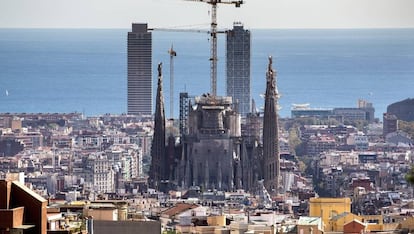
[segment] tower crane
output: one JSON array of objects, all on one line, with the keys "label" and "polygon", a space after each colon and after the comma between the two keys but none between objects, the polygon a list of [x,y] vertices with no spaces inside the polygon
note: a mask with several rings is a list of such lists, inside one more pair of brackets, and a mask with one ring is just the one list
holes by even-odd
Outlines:
[{"label": "tower crane", "polygon": [[211,66],[210,74],[211,78],[211,94],[214,96],[218,95],[217,94],[217,40],[217,5],[220,4],[234,4],[236,8],[237,7],[240,7],[242,3],[243,5],[243,0],[190,0],[186,0],[184,1],[204,2],[211,5],[211,27],[210,31],[211,43],[211,58],[210,56]]},{"label": "tower crane", "polygon": [[174,81],[173,77],[174,67],[173,59],[176,55],[177,57],[176,51],[174,51],[173,46],[172,44],[171,47],[168,51],[168,52],[170,56],[170,118],[172,119],[174,118],[173,105],[174,89],[174,85],[173,87]]}]

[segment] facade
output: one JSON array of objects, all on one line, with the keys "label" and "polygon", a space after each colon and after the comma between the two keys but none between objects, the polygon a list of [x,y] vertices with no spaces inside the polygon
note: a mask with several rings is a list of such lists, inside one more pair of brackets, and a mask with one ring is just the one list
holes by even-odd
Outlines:
[{"label": "facade", "polygon": [[24,146],[24,148],[36,149],[36,148],[44,146],[43,141],[44,136],[39,132],[18,132],[16,133],[3,133],[0,137],[0,141],[7,140],[15,141],[18,142]]},{"label": "facade", "polygon": [[251,111],[251,82],[250,76],[251,42],[250,31],[245,29],[241,23],[235,23],[232,30],[227,33],[226,50],[226,84],[227,96],[231,96],[233,98],[233,102],[238,106],[238,112],[244,116]]},{"label": "facade", "polygon": [[151,32],[148,32],[147,24],[134,24],[132,26],[132,31],[128,33],[127,51],[128,55],[128,68],[127,91],[127,110],[128,114],[136,115],[141,114],[150,115],[152,112],[152,36]]},{"label": "facade", "polygon": [[263,158],[264,164],[263,168],[264,174],[264,185],[267,190],[273,194],[277,194],[279,189],[280,179],[280,154],[279,149],[278,114],[278,94],[276,80],[276,73],[272,67],[272,59],[273,58],[269,57],[269,61],[268,70],[266,74],[267,82],[266,86],[265,101],[264,117],[263,122]]},{"label": "facade", "polygon": [[189,110],[192,102],[193,104],[194,100],[194,97],[189,95],[187,92],[181,92],[180,95],[180,106],[179,121],[179,125],[180,135],[188,134],[188,120]]},{"label": "facade", "polygon": [[293,104],[291,111],[291,118],[310,117],[314,117],[322,119],[326,119],[331,118],[338,120],[339,122],[350,121],[367,121],[370,123],[374,122],[375,118],[374,116],[375,110],[372,103],[366,101],[361,99],[359,99],[357,103],[357,107],[342,107],[330,109],[331,108],[311,108],[309,103],[301,104]]},{"label": "facade", "polygon": [[191,109],[189,115],[189,134],[184,136],[183,147],[183,156],[181,159],[179,173],[178,184],[184,188],[188,188],[192,186],[199,186],[204,189],[215,189],[229,191],[242,187],[240,156],[240,139],[241,135],[240,122],[240,115],[231,109],[232,101],[231,97],[222,97],[216,96],[204,95],[195,98],[196,109]]},{"label": "facade", "polygon": [[[360,226],[362,219],[361,217],[352,213],[346,212],[339,214],[331,218],[327,227],[325,227],[325,231],[337,232],[346,233],[362,233],[360,232],[352,232],[351,230],[356,228],[358,231],[360,228]],[[330,229],[327,229],[329,225]],[[355,222],[356,223],[351,223],[351,222]]]},{"label": "facade", "polygon": [[184,120],[185,126],[181,132],[181,143],[175,149],[174,157],[170,140],[168,144],[168,152],[165,152],[169,168],[169,182],[173,181],[176,186],[186,189],[196,186],[203,189],[214,189],[226,191],[232,191],[236,189],[243,189],[247,191],[258,191],[257,183],[263,178],[263,171],[262,148],[260,143],[262,122],[259,113],[249,113],[241,125],[240,114],[233,110],[232,98],[207,95],[183,98],[180,105],[180,120]]},{"label": "facade", "polygon": [[323,152],[336,149],[337,143],[336,145],[335,137],[332,135],[323,135],[319,136],[311,136],[306,144],[306,153],[309,155],[316,156]]},{"label": "facade", "polygon": [[366,230],[367,224],[360,222],[362,221],[357,220],[353,220],[347,223],[343,226],[343,232],[344,234],[359,233],[366,233]]},{"label": "facade", "polygon": [[358,99],[357,106],[360,110],[361,109],[365,110],[366,114],[366,120],[370,122],[371,124],[375,119],[375,108],[374,108],[372,103],[367,101],[367,100],[362,99]]},{"label": "facade", "polygon": [[291,116],[292,118],[309,117],[315,117],[323,119],[326,119],[333,115],[333,110],[331,109],[316,108],[312,108],[311,109],[310,104],[293,104],[291,111]]},{"label": "facade", "polygon": [[334,217],[345,212],[351,213],[351,202],[350,198],[310,198],[309,203],[309,216],[314,217],[321,217],[324,224],[329,227],[325,227],[325,230],[332,230],[329,226],[330,222],[329,221]]},{"label": "facade", "polygon": [[374,122],[375,118],[374,116],[375,114],[375,109],[373,106],[373,104],[364,100],[359,99],[356,108],[334,108],[333,110],[333,114],[341,119],[341,122],[346,121],[366,121],[370,123]]},{"label": "facade", "polygon": [[366,111],[362,109],[358,108],[334,108],[333,113],[334,111],[334,115],[339,117],[340,118],[340,122],[349,121],[363,121],[367,120],[366,117]]},{"label": "facade", "polygon": [[[93,191],[95,195],[102,193],[111,193],[115,192],[115,178],[114,161],[109,159],[104,153],[100,152],[88,154],[84,164],[78,165],[75,164],[73,170],[73,175],[77,178],[85,178],[85,188],[89,191]],[[60,185],[56,184],[56,186],[61,186],[59,190],[63,188],[64,184]],[[65,183],[63,179],[59,179],[60,181],[63,180],[63,181],[59,183]],[[72,182],[68,182],[69,184],[74,183]],[[58,183],[57,181],[52,183]]]},{"label": "facade", "polygon": [[320,217],[312,217],[300,216],[297,225],[297,233],[300,234],[322,234],[323,232],[323,225],[322,221]]},{"label": "facade", "polygon": [[393,114],[388,113],[384,113],[383,116],[383,134],[384,138],[387,134],[394,132],[396,132],[398,129],[398,121],[397,117]]},{"label": "facade", "polygon": [[112,160],[114,163],[113,167],[116,174],[117,183],[125,181],[130,181],[135,178],[137,178],[143,175],[142,168],[142,152],[140,148],[135,144],[114,144],[107,150],[105,152],[109,160]]},{"label": "facade", "polygon": [[263,174],[262,151],[261,143],[263,124],[262,117],[259,113],[255,112],[253,107],[253,113],[248,113],[241,126],[242,134],[242,161],[243,183],[243,189],[246,191],[260,191],[260,189],[257,182],[263,178]]},{"label": "facade", "polygon": [[113,160],[109,160],[105,157],[98,156],[94,159],[91,159],[89,162],[90,165],[92,170],[89,172],[91,172],[92,184],[94,191],[98,192],[99,193],[111,193],[115,192],[115,173],[112,168],[113,162]]},{"label": "facade", "polygon": [[100,220],[96,221],[94,219],[92,227],[93,231],[88,233],[110,234],[117,233],[130,234],[137,233],[141,233],[156,234],[161,233],[161,225],[159,221],[116,221]]},{"label": "facade", "polygon": [[347,145],[351,145],[355,147],[353,148],[358,151],[368,151],[369,145],[369,141],[368,136],[364,135],[362,133],[360,134],[350,134],[348,138],[347,139]]}]

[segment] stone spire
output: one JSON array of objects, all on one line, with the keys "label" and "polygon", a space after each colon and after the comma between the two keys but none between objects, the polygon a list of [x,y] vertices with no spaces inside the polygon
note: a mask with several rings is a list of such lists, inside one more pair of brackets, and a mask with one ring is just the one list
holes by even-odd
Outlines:
[{"label": "stone spire", "polygon": [[272,194],[278,194],[279,185],[280,177],[280,164],[279,145],[278,122],[278,93],[276,83],[276,73],[272,67],[272,57],[269,57],[269,62],[268,69],[266,75],[267,82],[266,86],[265,101],[264,117],[263,122],[263,151],[264,173],[264,185],[267,190]]},{"label": "stone spire", "polygon": [[154,133],[152,142],[151,155],[151,162],[149,184],[150,187],[159,190],[161,185],[161,181],[168,179],[168,175],[166,175],[165,142],[165,120],[164,101],[162,93],[162,63],[158,63],[158,82],[156,98],[156,106],[154,120]]}]

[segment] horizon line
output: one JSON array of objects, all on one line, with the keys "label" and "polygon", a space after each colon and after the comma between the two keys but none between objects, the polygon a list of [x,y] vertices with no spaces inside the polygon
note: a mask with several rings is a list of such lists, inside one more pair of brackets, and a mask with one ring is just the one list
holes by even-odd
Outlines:
[{"label": "horizon line", "polygon": [[[246,29],[253,30],[389,30],[410,29],[414,29],[414,27],[311,27],[307,28],[303,27],[282,27],[268,28],[246,27]],[[24,29],[33,30],[31,29],[44,30],[52,29],[55,30],[66,30],[66,29],[70,30],[77,29],[81,30],[85,29],[85,30],[89,29],[110,30],[115,30],[113,29],[122,30],[130,30],[130,28],[124,27],[0,27],[1,30],[6,29]],[[199,28],[202,30],[209,30],[209,28]],[[150,27],[153,28],[169,28],[167,27]],[[175,28],[171,27],[173,29]],[[223,28],[226,29],[228,28]]]}]

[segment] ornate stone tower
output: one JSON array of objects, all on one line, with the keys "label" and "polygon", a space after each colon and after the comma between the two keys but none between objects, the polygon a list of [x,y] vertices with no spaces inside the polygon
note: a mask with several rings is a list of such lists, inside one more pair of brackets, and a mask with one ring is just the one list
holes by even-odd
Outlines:
[{"label": "ornate stone tower", "polygon": [[166,172],[165,147],[165,120],[164,101],[162,93],[162,62],[158,66],[158,83],[156,101],[156,107],[154,121],[155,121],[154,128],[154,134],[152,142],[151,155],[152,159],[151,162],[149,181],[149,187],[159,190],[163,181],[168,180],[168,176]]},{"label": "ornate stone tower", "polygon": [[269,57],[269,62],[268,69],[266,74],[267,84],[266,82],[265,104],[263,124],[263,153],[264,185],[267,190],[272,194],[278,194],[278,191],[280,182],[280,164],[279,145],[278,122],[278,93],[276,83],[276,73],[272,67],[272,57]]}]

